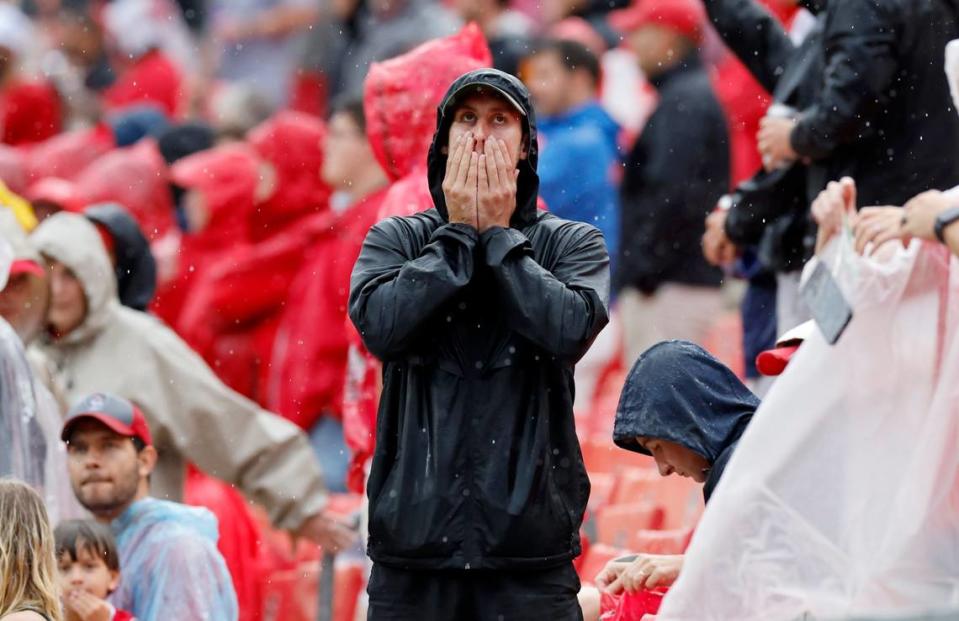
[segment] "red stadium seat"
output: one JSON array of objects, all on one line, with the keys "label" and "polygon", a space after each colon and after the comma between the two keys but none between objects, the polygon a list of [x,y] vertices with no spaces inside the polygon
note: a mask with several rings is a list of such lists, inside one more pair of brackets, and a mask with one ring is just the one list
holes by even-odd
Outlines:
[{"label": "red stadium seat", "polygon": [[597,542],[621,548],[627,547],[633,539],[636,532],[641,530],[656,529],[661,528],[663,521],[663,509],[651,503],[643,502],[630,504],[607,506],[596,512]]},{"label": "red stadium seat", "polygon": [[591,546],[586,556],[579,573],[581,581],[585,583],[593,583],[594,579],[610,560],[629,554],[627,550],[603,544],[596,544]]},{"label": "red stadium seat", "polygon": [[629,546],[632,551],[638,553],[665,555],[677,555],[685,552],[693,533],[692,528],[672,530],[640,530],[636,532]]}]

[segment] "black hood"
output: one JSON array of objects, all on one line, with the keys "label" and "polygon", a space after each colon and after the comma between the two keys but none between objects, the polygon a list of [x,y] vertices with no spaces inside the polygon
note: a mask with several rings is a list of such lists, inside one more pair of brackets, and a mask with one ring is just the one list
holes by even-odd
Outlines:
[{"label": "black hood", "polygon": [[437,128],[428,155],[428,176],[431,195],[435,206],[445,221],[448,217],[442,185],[445,174],[447,157],[441,150],[447,145],[450,128],[452,124],[452,106],[464,89],[476,86],[487,86],[506,94],[521,106],[525,112],[523,119],[528,140],[528,152],[526,160],[520,160],[517,193],[517,208],[511,221],[512,227],[521,228],[534,222],[536,215],[539,180],[536,170],[538,159],[538,145],[535,115],[528,90],[516,77],[495,69],[480,69],[465,74],[454,81],[443,98],[437,113]]},{"label": "black hood", "polygon": [[649,455],[634,439],[638,436],[667,440],[683,446],[706,458],[710,464],[715,464],[722,454],[739,439],[760,403],[757,397],[745,387],[732,371],[699,346],[687,341],[666,341],[653,346],[642,355],[628,375],[616,413],[613,436],[617,446]]},{"label": "black hood", "polygon": [[152,300],[156,289],[156,264],[148,243],[135,220],[121,205],[109,203],[91,206],[84,210],[84,215],[93,222],[106,228],[113,239],[116,258],[116,270],[117,287],[120,300],[123,305],[143,312]]},{"label": "black hood", "polygon": [[815,15],[824,12],[828,9],[829,0],[799,0],[799,5]]}]

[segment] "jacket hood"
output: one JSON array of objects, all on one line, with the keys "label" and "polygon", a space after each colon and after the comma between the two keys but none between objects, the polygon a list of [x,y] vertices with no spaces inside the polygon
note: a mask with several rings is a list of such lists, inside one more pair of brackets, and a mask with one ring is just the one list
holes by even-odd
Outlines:
[{"label": "jacket hood", "polygon": [[89,163],[115,148],[115,142],[111,130],[104,124],[96,127],[68,132],[54,136],[32,147],[25,155],[25,165],[28,184],[46,177],[58,177],[70,180],[76,179]]},{"label": "jacket hood", "polygon": [[149,241],[153,241],[161,237],[174,226],[171,194],[168,189],[168,168],[154,140],[145,139],[133,146],[116,150],[104,155],[88,166],[76,180],[78,192],[86,205],[101,203],[118,203],[124,206],[134,218]]},{"label": "jacket hood", "polygon": [[437,111],[437,125],[428,154],[428,174],[430,190],[434,204],[444,220],[449,219],[442,186],[448,156],[442,153],[443,147],[447,146],[450,128],[452,124],[455,103],[464,90],[479,86],[489,87],[510,98],[523,109],[524,133],[528,139],[527,157],[519,162],[520,173],[517,184],[517,208],[511,221],[512,225],[520,227],[532,223],[536,217],[539,180],[537,173],[538,153],[537,129],[534,110],[529,92],[523,83],[513,76],[496,69],[487,68],[471,71],[457,78],[448,89]]},{"label": "jacket hood", "polygon": [[364,85],[364,107],[369,141],[374,154],[391,181],[399,180],[409,174],[425,161],[436,125],[436,110],[449,84],[463,73],[492,65],[492,57],[483,34],[475,24],[470,24],[457,34],[427,42],[400,56],[371,66]]},{"label": "jacket hood", "polygon": [[245,241],[249,238],[249,226],[255,203],[258,184],[260,161],[255,151],[247,145],[240,143],[232,143],[186,157],[174,164],[171,170],[172,182],[185,189],[197,191],[203,195],[209,219],[202,231],[192,231],[183,239],[204,244],[232,244]]},{"label": "jacket hood", "polygon": [[116,282],[113,267],[96,226],[83,215],[61,212],[44,221],[30,236],[31,243],[38,252],[61,262],[77,276],[85,293],[87,304],[87,314],[82,324],[60,341],[66,343],[74,343],[82,341],[96,334],[106,326],[111,317],[111,309],[117,302]]},{"label": "jacket hood", "polygon": [[121,539],[150,528],[166,526],[179,530],[184,529],[216,545],[219,538],[219,529],[216,517],[210,510],[202,507],[194,507],[179,503],[151,498],[147,498],[136,502],[112,523],[111,527],[119,543]]},{"label": "jacket hood", "polygon": [[699,346],[686,341],[666,341],[653,346],[642,355],[629,373],[616,413],[613,436],[614,442],[622,448],[649,455],[634,439],[638,436],[662,439],[684,446],[705,458],[711,465],[739,439],[759,405],[759,401],[727,367]]},{"label": "jacket hood", "polygon": [[125,306],[142,311],[146,310],[155,293],[157,281],[156,264],[148,242],[133,217],[120,204],[108,203],[88,207],[83,214],[90,220],[108,231],[113,241],[116,260],[115,271],[120,302]]},{"label": "jacket hood", "polygon": [[300,218],[327,211],[332,190],[321,178],[324,155],[324,142],[326,138],[326,126],[322,121],[306,114],[290,111],[283,111],[252,130],[248,136],[248,141],[264,160],[272,165],[276,173],[275,190],[269,198],[256,207],[251,225],[254,238],[262,239]]}]

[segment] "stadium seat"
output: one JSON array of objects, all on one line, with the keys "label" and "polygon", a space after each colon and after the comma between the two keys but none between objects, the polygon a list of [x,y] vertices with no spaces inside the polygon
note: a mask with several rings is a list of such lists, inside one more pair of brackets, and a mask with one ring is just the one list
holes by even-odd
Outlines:
[{"label": "stadium seat", "polygon": [[684,553],[692,536],[693,528],[685,528],[674,530],[640,530],[635,533],[628,547],[634,552],[639,553],[665,555],[676,555]]},{"label": "stadium seat", "polygon": [[621,548],[627,547],[633,539],[636,532],[641,530],[656,529],[661,528],[663,521],[663,509],[651,503],[645,502],[606,506],[596,513],[597,542]]}]

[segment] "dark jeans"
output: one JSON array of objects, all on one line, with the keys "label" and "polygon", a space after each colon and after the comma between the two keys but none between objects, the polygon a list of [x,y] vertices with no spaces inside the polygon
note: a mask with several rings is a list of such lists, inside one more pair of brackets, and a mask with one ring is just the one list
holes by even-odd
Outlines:
[{"label": "dark jeans", "polygon": [[577,598],[580,582],[572,564],[552,569],[536,571],[503,571],[481,570],[442,571],[401,570],[374,564],[368,588],[369,598],[368,621],[583,621]]}]

